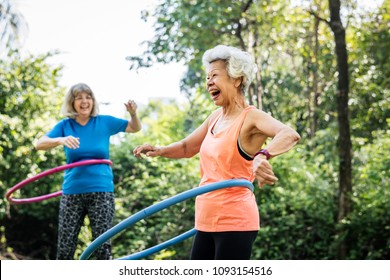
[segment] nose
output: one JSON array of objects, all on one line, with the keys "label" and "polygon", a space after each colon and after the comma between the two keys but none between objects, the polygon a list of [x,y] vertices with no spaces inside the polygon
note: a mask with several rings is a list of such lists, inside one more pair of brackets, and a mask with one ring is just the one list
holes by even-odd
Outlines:
[{"label": "nose", "polygon": [[211,86],[213,83],[212,79],[210,78],[209,77],[206,81],[206,83],[207,87]]}]

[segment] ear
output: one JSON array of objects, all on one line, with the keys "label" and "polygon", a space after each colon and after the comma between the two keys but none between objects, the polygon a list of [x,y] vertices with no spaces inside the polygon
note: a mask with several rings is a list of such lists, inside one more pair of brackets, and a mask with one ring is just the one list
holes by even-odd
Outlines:
[{"label": "ear", "polygon": [[242,79],[244,78],[241,77],[236,79],[235,78],[234,85],[236,88],[240,87],[242,83]]}]

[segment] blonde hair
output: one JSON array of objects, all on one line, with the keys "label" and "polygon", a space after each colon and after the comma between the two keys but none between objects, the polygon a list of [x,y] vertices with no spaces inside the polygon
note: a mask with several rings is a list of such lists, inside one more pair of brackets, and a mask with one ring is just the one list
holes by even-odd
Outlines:
[{"label": "blonde hair", "polygon": [[242,78],[241,89],[242,93],[246,93],[253,79],[254,75],[257,71],[257,67],[252,56],[247,52],[246,52],[234,47],[223,45],[219,45],[215,47],[206,51],[203,56],[202,59],[203,66],[207,69],[211,63],[218,60],[222,60],[226,62],[226,66],[229,76],[233,78]]},{"label": "blonde hair", "polygon": [[83,93],[87,93],[92,98],[93,102],[93,107],[91,112],[91,116],[93,117],[98,115],[99,111],[98,104],[96,100],[95,96],[93,92],[89,86],[83,83],[79,83],[72,86],[71,87],[66,94],[64,102],[62,106],[61,113],[65,116],[72,118],[76,118],[78,114],[74,108],[73,103],[78,94]]}]

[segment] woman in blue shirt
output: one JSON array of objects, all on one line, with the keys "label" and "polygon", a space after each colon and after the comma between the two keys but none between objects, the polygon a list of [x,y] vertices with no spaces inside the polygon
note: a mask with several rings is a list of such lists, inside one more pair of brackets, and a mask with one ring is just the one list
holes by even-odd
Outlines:
[{"label": "woman in blue shirt", "polygon": [[[71,86],[66,96],[61,112],[67,117],[58,122],[48,133],[37,141],[36,150],[47,150],[63,145],[67,164],[90,159],[109,159],[109,141],[111,136],[120,132],[135,133],[141,129],[141,123],[136,113],[137,105],[132,99],[124,104],[130,115],[130,120],[121,119],[110,116],[98,114],[98,104],[94,94],[88,85],[81,83]],[[57,253],[57,259],[73,259],[77,244],[78,236],[86,214],[89,217],[93,240],[111,228],[114,215],[114,192],[113,175],[111,167],[106,164],[97,164],[77,167],[65,171],[62,189],[63,194],[60,202]],[[111,245],[109,241],[96,250],[96,259],[111,259]]]}]

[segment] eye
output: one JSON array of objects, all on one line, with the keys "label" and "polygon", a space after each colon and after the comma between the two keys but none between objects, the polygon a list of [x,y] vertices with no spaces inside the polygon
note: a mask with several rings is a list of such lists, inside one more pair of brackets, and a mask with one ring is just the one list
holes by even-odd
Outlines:
[{"label": "eye", "polygon": [[213,74],[210,76],[212,77],[208,76],[206,78],[207,81],[211,79],[212,78],[216,77],[217,75],[218,74]]}]

